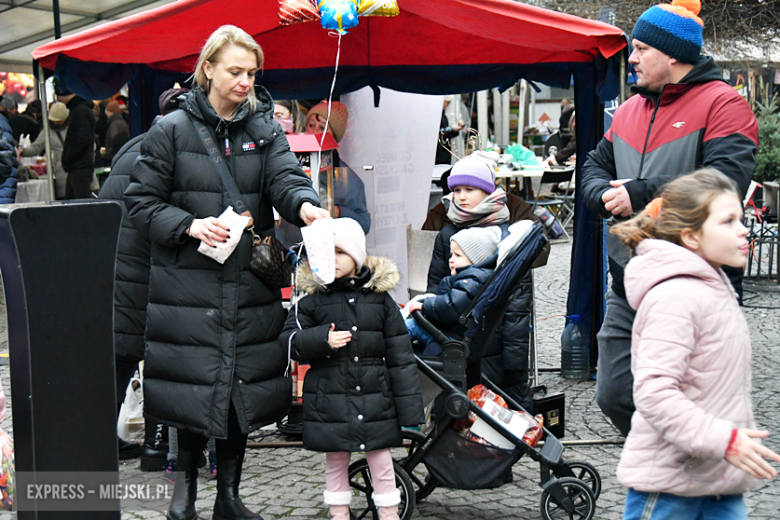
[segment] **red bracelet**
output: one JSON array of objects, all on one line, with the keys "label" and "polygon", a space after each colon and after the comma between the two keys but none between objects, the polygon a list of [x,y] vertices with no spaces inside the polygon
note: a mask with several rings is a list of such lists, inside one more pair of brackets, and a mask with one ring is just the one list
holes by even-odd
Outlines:
[{"label": "red bracelet", "polygon": [[738,433],[738,429],[733,429],[732,432],[729,444],[726,451],[726,456],[735,455],[738,453],[739,442],[737,438]]}]

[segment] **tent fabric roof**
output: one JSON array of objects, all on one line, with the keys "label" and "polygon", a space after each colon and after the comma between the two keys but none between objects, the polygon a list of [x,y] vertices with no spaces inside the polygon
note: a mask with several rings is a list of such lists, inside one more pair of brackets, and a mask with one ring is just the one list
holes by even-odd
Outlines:
[{"label": "tent fabric roof", "polygon": [[[441,71],[454,66],[462,69],[454,75],[466,76],[492,69],[529,64],[556,64],[593,61],[598,55],[608,59],[625,46],[625,37],[620,29],[603,23],[547,10],[508,0],[399,0],[400,16],[392,18],[366,17],[341,40],[340,70],[347,74],[384,67],[391,77],[395,67],[421,67],[421,73],[433,67]],[[184,73],[192,72],[202,44],[216,28],[225,24],[236,24],[255,37],[265,51],[262,84],[268,76],[291,82],[300,77],[291,72],[325,68],[332,73],[339,40],[314,22],[282,26],[279,21],[277,0],[180,0],[173,3],[64,38],[36,48],[32,55],[47,70],[57,70],[58,61],[122,64],[145,64],[154,69]],[[373,79],[363,84],[378,84],[407,91],[418,91],[410,85],[388,85]],[[444,86],[423,88],[426,93],[441,92]],[[419,77],[424,81],[436,81],[432,78]]]}]

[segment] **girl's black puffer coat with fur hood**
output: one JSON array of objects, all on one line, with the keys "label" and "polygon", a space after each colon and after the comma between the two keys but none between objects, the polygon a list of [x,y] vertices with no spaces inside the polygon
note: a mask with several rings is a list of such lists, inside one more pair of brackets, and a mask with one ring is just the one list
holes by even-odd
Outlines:
[{"label": "girl's black puffer coat with fur hood", "polygon": [[[298,269],[298,288],[308,294],[297,302],[297,324],[295,306],[291,309],[280,338],[284,346],[290,344],[292,358],[312,363],[304,379],[303,402],[303,443],[308,450],[331,452],[347,452],[370,451],[402,445],[401,426],[416,426],[424,422],[422,397],[413,350],[399,307],[388,292],[400,282],[398,268],[388,258],[368,256],[362,269],[355,278],[341,278],[326,286],[315,283],[308,264],[304,263]],[[352,331],[352,339],[345,347],[333,350],[328,343],[328,335],[331,324],[335,324],[335,331]]]}]

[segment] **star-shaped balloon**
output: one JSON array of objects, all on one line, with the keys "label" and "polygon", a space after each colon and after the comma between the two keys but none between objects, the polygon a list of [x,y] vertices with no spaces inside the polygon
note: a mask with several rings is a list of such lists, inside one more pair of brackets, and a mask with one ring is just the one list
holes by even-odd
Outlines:
[{"label": "star-shaped balloon", "polygon": [[341,34],[347,34],[346,30],[354,27],[358,25],[357,11],[358,7],[357,0],[320,0],[318,5],[320,13],[322,27],[326,29],[338,31]]}]

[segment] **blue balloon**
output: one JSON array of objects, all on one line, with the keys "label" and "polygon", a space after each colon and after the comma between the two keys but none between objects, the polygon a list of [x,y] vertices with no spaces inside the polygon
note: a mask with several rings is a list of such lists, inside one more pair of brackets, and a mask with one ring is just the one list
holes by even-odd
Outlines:
[{"label": "blue balloon", "polygon": [[359,22],[357,11],[358,6],[355,0],[320,0],[319,7],[322,27],[326,29],[338,31],[341,34],[347,34],[346,30],[357,26]]}]

